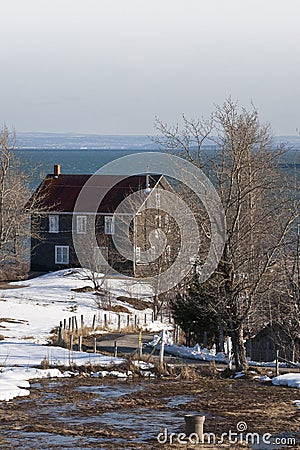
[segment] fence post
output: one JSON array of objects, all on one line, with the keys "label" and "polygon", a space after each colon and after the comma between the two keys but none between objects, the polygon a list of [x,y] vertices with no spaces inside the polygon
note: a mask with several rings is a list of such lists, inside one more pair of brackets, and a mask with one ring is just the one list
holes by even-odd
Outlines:
[{"label": "fence post", "polygon": [[58,332],[58,345],[61,345],[62,343],[62,322],[60,322],[60,324]]},{"label": "fence post", "polygon": [[162,366],[164,361],[164,352],[165,336],[165,331],[163,328],[162,333],[161,344],[159,358],[159,362],[160,366]]},{"label": "fence post", "polygon": [[66,319],[64,319],[63,324],[63,329],[66,330]]},{"label": "fence post", "polygon": [[95,330],[96,318],[96,314],[94,314],[93,319],[92,325],[92,329]]},{"label": "fence post", "polygon": [[78,338],[78,349],[81,353],[82,351],[82,338],[81,334]]},{"label": "fence post", "polygon": [[77,333],[78,331],[78,327],[77,318],[75,315],[74,320],[74,322]]},{"label": "fence post", "polygon": [[140,360],[142,356],[142,331],[139,332],[138,341],[138,360]]},{"label": "fence post", "polygon": [[70,316],[69,319],[69,323],[68,328],[70,332],[71,330],[72,319]]},{"label": "fence post", "polygon": [[117,357],[118,348],[117,347],[117,342],[115,339],[114,344],[114,357]]},{"label": "fence post", "polygon": [[97,353],[97,342],[96,337],[94,337],[93,344],[93,349],[94,353]]},{"label": "fence post", "polygon": [[82,314],[81,316],[81,330],[83,330],[84,326],[84,319]]},{"label": "fence post", "polygon": [[276,360],[275,375],[276,377],[279,376],[279,351],[277,348],[276,353]]},{"label": "fence post", "polygon": [[70,334],[70,344],[69,342],[70,351],[73,351],[73,334]]}]

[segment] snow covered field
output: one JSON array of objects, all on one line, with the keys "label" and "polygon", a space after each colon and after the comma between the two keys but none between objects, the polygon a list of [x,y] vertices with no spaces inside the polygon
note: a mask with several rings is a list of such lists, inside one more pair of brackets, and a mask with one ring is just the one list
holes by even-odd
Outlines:
[{"label": "snow covered field", "polygon": [[[106,367],[117,365],[124,361],[120,358],[109,357],[96,353],[89,353],[73,351],[63,348],[46,345],[50,339],[50,333],[53,328],[57,327],[60,321],[76,316],[78,320],[83,315],[85,323],[90,327],[96,314],[97,324],[103,324],[103,315],[106,315],[107,325],[113,330],[117,330],[118,322],[126,326],[129,315],[132,325],[135,319],[140,326],[150,331],[158,331],[168,327],[160,322],[152,322],[152,312],[150,308],[141,311],[134,308],[124,301],[124,297],[134,297],[149,301],[149,289],[144,285],[117,278],[107,280],[107,286],[112,296],[110,300],[111,306],[119,306],[126,307],[127,313],[118,313],[99,309],[95,295],[91,292],[79,292],[73,290],[93,285],[87,278],[85,272],[80,269],[67,269],[29,280],[11,283],[10,288],[0,290],[0,336],[0,401],[29,394],[29,384],[28,380],[43,377],[55,377],[68,376],[68,373],[63,374],[57,369],[36,369],[44,360],[51,366],[69,366],[73,364],[77,366],[91,364]],[[222,353],[215,354],[213,350],[202,349],[198,344],[193,348],[173,344],[171,334],[166,333],[165,349],[168,353],[186,358],[227,363],[226,356]],[[288,374],[273,378],[273,384],[290,386],[300,388],[300,374]],[[157,336],[151,345],[157,343]],[[116,299],[122,296],[122,301]]]},{"label": "snow covered field", "polygon": [[[75,292],[74,289],[82,288],[87,286],[92,287],[92,282],[86,278],[85,272],[80,269],[68,270],[69,269],[47,274],[30,280],[12,283],[11,284],[15,289],[0,290],[0,305],[1,311],[0,326],[0,332],[5,338],[22,339],[26,338],[38,342],[45,343],[49,335],[50,330],[57,326],[61,320],[74,316],[80,317],[82,314],[86,323],[91,324],[95,313],[101,319],[102,312],[97,305],[97,297],[91,292]],[[124,306],[124,302],[113,299],[119,296],[127,297],[134,296],[142,299],[147,297],[146,286],[136,283],[132,283],[123,279],[113,279],[107,281],[107,286],[112,294],[111,304]],[[126,307],[130,313],[144,318],[146,312],[149,323],[151,318],[151,309],[141,312],[127,304]],[[108,321],[114,329],[117,322],[117,314],[111,314]]]},{"label": "snow covered field", "polygon": [[[89,364],[108,366],[117,365],[124,361],[120,358],[109,357],[96,353],[89,353],[73,351],[59,347],[44,345],[49,343],[51,330],[58,326],[59,322],[75,316],[79,319],[82,314],[86,325],[91,326],[95,314],[100,323],[104,313],[108,316],[107,324],[113,329],[117,329],[118,321],[118,314],[112,312],[100,310],[97,304],[95,295],[91,292],[76,292],[72,290],[92,285],[91,281],[87,280],[85,272],[80,269],[71,270],[67,269],[29,280],[12,283],[9,289],[0,290],[0,332],[2,339],[0,343],[0,400],[8,400],[16,396],[29,394],[29,386],[28,379],[43,377],[51,377],[64,376],[58,369],[34,369],[46,360],[51,366],[60,365],[68,366],[72,363],[77,366]],[[128,313],[122,316],[136,316],[139,322],[145,327],[161,329],[162,324],[152,322],[152,313],[151,309],[140,311],[123,302],[116,300],[118,296],[127,297],[138,296],[142,299],[147,296],[146,287],[140,284],[133,284],[125,280],[114,279],[108,281],[108,287],[112,293],[111,304],[126,306]],[[145,324],[145,313],[148,324]]]}]

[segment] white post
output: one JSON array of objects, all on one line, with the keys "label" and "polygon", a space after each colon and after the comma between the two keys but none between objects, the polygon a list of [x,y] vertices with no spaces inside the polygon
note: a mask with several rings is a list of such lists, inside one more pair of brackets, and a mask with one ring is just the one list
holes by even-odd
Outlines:
[{"label": "white post", "polygon": [[232,370],[232,361],[233,357],[232,352],[232,342],[231,337],[226,337],[226,351],[228,359],[228,366],[229,370]]},{"label": "white post", "polygon": [[275,376],[278,377],[280,373],[279,370],[279,351],[277,348],[276,353],[275,369]]},{"label": "white post", "polygon": [[140,331],[138,337],[138,359],[140,362],[140,360],[142,356],[142,331]]},{"label": "white post", "polygon": [[82,338],[81,334],[78,338],[78,349],[81,353],[82,351]]},{"label": "white post", "polygon": [[162,333],[161,344],[159,357],[159,361],[160,365],[162,365],[164,361],[164,352],[165,336],[165,330],[163,330]]}]

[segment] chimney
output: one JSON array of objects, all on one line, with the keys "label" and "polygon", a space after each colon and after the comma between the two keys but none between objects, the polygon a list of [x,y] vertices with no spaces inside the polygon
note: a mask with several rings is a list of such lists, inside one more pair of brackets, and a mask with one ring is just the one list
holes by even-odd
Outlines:
[{"label": "chimney", "polygon": [[55,164],[54,167],[54,178],[58,178],[58,177],[60,174],[60,166],[59,164]]}]

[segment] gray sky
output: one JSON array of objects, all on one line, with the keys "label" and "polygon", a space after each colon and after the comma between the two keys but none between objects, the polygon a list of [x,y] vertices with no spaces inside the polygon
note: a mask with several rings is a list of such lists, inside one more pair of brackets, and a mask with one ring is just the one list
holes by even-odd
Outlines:
[{"label": "gray sky", "polygon": [[296,134],[296,128],[300,128],[300,0],[25,0],[2,0],[0,20],[0,121],[15,126],[17,131],[82,132],[105,134],[152,134],[155,114],[170,124],[176,123],[183,112],[189,117],[208,116],[216,104],[220,104],[230,95],[248,108],[252,101],[259,111],[262,122],[270,122],[276,134]]}]

